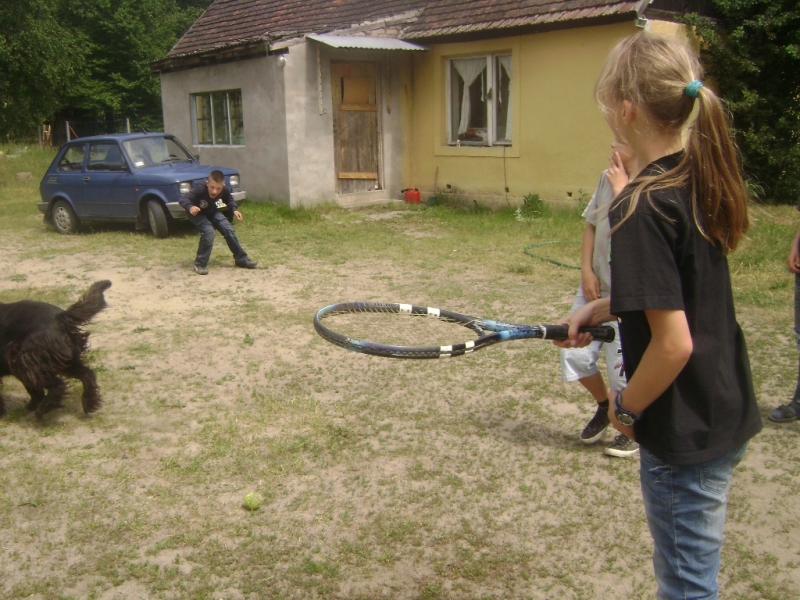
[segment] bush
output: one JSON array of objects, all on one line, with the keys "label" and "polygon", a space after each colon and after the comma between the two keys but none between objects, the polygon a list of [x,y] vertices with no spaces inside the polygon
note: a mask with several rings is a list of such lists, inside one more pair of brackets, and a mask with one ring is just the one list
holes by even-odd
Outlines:
[{"label": "bush", "polygon": [[538,194],[531,193],[524,196],[522,205],[516,210],[516,217],[518,221],[525,222],[542,217],[547,211],[547,206]]},{"label": "bush", "polygon": [[715,21],[692,14],[683,19],[702,43],[701,58],[719,93],[731,111],[737,140],[742,153],[744,171],[751,191],[763,191],[762,199],[772,202],[794,204],[800,195],[800,50],[798,46],[800,26],[800,4],[795,0],[713,0]]}]

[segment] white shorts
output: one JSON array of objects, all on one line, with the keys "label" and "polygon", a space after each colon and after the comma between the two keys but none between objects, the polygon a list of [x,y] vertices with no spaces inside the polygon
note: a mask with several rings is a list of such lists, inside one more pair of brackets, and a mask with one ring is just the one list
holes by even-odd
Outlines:
[{"label": "white shorts", "polygon": [[[626,387],[627,382],[624,372],[619,330],[617,321],[612,321],[604,324],[614,328],[616,336],[613,342],[606,343],[599,341],[593,341],[587,347],[568,349],[561,349],[560,354],[563,381],[570,382],[588,377],[599,372],[597,362],[602,351],[604,354],[609,388],[614,391],[620,391]],[[579,287],[572,307],[573,311],[587,303]]]}]

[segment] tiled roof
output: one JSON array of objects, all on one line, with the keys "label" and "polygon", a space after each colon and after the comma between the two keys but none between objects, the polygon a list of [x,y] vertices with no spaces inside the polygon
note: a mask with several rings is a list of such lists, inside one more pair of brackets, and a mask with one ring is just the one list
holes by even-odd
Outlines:
[{"label": "tiled roof", "polygon": [[301,36],[307,33],[323,33],[366,22],[373,21],[421,8],[430,2],[424,0],[216,0],[169,52],[168,56],[184,55],[233,45],[259,39],[272,40]]},{"label": "tiled roof", "polygon": [[195,54],[264,40],[268,43],[302,36],[308,33],[325,33],[408,13],[408,19],[399,37],[409,39],[522,27],[633,14],[638,2],[614,0],[281,0],[216,0],[168,53],[167,58]]},{"label": "tiled roof", "polygon": [[490,30],[507,29],[623,15],[634,15],[638,1],[590,0],[472,0],[466,2],[462,0],[435,0],[429,2],[418,18],[405,29],[403,39],[411,39],[460,34]]}]

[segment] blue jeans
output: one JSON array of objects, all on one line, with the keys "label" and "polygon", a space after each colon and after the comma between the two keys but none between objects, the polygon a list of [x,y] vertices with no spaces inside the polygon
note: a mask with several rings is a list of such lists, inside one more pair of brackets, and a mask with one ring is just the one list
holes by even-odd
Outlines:
[{"label": "blue jeans", "polygon": [[657,599],[662,600],[716,600],[718,596],[718,574],[726,513],[727,497],[733,469],[743,458],[748,444],[744,445],[717,459],[704,463],[682,466],[666,464],[642,447],[640,451],[640,476],[645,510],[654,545],[653,565],[658,586]]},{"label": "blue jeans", "polygon": [[209,261],[215,238],[215,229],[221,233],[234,257],[235,262],[239,263],[247,260],[248,256],[238,241],[234,228],[222,212],[216,212],[209,215],[188,215],[189,220],[199,231],[200,237],[195,264],[202,267],[206,267]]}]

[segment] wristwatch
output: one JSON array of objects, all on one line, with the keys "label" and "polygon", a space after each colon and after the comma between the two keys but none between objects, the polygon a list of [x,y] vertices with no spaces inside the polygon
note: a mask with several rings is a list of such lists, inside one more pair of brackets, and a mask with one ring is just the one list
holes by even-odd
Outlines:
[{"label": "wristwatch", "polygon": [[615,416],[620,423],[625,426],[633,426],[636,422],[640,420],[642,415],[635,413],[624,408],[622,404],[622,390],[617,395],[614,401]]}]

